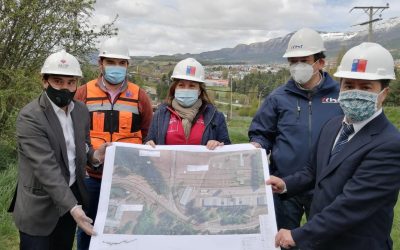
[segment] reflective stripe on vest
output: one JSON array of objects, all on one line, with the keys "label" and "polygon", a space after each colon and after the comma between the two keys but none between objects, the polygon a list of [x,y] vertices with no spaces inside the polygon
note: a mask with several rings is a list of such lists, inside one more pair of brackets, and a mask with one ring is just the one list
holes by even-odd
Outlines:
[{"label": "reflective stripe on vest", "polygon": [[88,104],[87,106],[90,112],[102,110],[112,110],[125,111],[133,113],[139,115],[139,112],[138,107],[131,106],[123,104],[119,104],[117,103],[112,106],[109,102],[108,103],[98,104]]},{"label": "reflective stripe on vest", "polygon": [[140,128],[141,121],[138,106],[139,88],[136,84],[129,83],[127,88],[116,100],[114,104],[110,103],[107,94],[97,86],[97,79],[91,81],[86,84],[87,91],[86,104],[89,110],[91,119],[90,130],[91,141],[95,149],[105,142],[117,141],[122,142],[127,142],[141,144],[142,142],[142,136]]}]

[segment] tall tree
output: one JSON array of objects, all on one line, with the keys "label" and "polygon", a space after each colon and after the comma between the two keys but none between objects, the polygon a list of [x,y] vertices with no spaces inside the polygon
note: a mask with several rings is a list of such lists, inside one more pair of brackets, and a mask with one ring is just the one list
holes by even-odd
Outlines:
[{"label": "tall tree", "polygon": [[38,72],[46,57],[57,50],[64,48],[70,53],[78,56],[81,62],[85,61],[91,53],[95,50],[95,46],[100,37],[116,35],[117,29],[113,26],[116,18],[110,23],[99,26],[89,24],[94,7],[95,1],[91,0],[0,0],[0,119],[0,135],[2,140],[6,136],[13,137],[11,133],[18,110],[37,94],[41,88]]},{"label": "tall tree", "polygon": [[74,55],[80,55],[82,59],[92,52],[99,37],[116,35],[117,29],[112,26],[115,20],[111,23],[103,25],[99,27],[91,26],[89,21],[92,14],[95,1],[90,0],[3,0],[0,3],[0,25],[1,29],[0,38],[0,69],[13,69],[21,67],[28,69],[34,70],[43,63],[44,58],[57,49],[64,48],[70,53]]}]

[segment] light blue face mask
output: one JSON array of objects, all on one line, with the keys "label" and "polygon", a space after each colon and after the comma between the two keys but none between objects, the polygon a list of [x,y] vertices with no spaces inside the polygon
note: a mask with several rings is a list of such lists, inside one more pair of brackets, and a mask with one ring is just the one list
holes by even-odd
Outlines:
[{"label": "light blue face mask", "polygon": [[104,69],[104,77],[107,81],[109,83],[115,85],[120,83],[124,81],[126,77],[126,73],[127,69],[125,67],[117,66],[105,66]]},{"label": "light blue face mask", "polygon": [[177,89],[175,90],[175,94],[174,96],[177,101],[181,106],[186,107],[190,107],[198,100],[199,94],[199,90],[187,89]]},{"label": "light blue face mask", "polygon": [[347,91],[340,92],[339,96],[338,101],[343,111],[347,118],[354,122],[358,122],[363,121],[369,118],[377,111],[377,107],[378,97],[381,92],[378,94],[373,92],[358,90],[349,90]]}]

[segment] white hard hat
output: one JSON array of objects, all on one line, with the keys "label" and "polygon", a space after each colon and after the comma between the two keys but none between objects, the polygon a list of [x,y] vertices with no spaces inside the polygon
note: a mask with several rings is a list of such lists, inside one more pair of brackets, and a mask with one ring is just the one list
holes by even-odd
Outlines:
[{"label": "white hard hat", "polygon": [[112,37],[104,41],[100,49],[99,57],[114,58],[130,60],[129,50],[125,43],[123,43],[120,39],[116,37]]},{"label": "white hard hat", "polygon": [[171,77],[172,80],[176,79],[180,79],[193,81],[203,83],[205,82],[204,77],[205,79],[204,67],[196,60],[192,58],[188,58],[178,62],[173,71],[173,73]]},{"label": "white hard hat", "polygon": [[82,77],[82,73],[79,62],[78,61],[74,56],[68,53],[64,50],[61,50],[61,51],[54,53],[49,56],[48,56],[43,65],[41,70],[41,74],[67,75],[74,76]]},{"label": "white hard hat", "polygon": [[294,33],[290,40],[289,39],[287,50],[283,56],[284,58],[293,57],[301,57],[313,55],[326,50],[323,42],[322,38],[319,33],[311,29],[307,28],[303,28]]},{"label": "white hard hat", "polygon": [[344,78],[371,80],[390,79],[395,79],[394,65],[394,61],[392,56],[389,51],[380,45],[376,43],[363,42],[359,45],[352,48],[346,52],[342,59],[337,71],[334,75],[335,77]]}]

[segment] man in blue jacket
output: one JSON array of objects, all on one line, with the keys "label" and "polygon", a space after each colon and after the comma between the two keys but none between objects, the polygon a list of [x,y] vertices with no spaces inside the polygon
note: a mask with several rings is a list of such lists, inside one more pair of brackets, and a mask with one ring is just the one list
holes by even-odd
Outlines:
[{"label": "man in blue jacket", "polygon": [[[320,132],[322,125],[331,118],[343,114],[337,102],[339,91],[339,84],[330,77],[328,73],[322,71],[325,64],[324,45],[321,37],[316,31],[305,28],[296,32],[289,41],[287,50],[283,57],[287,58],[290,68],[291,78],[287,83],[276,89],[268,95],[253,119],[248,132],[250,140],[255,146],[264,148],[270,156],[270,173],[276,176],[284,177],[294,173],[305,165],[311,152],[311,148],[315,143]],[[288,199],[281,199],[278,195],[274,197],[275,206],[278,228],[287,228],[292,229],[298,227],[305,211],[307,217],[312,197],[311,193],[304,193]]]}]

